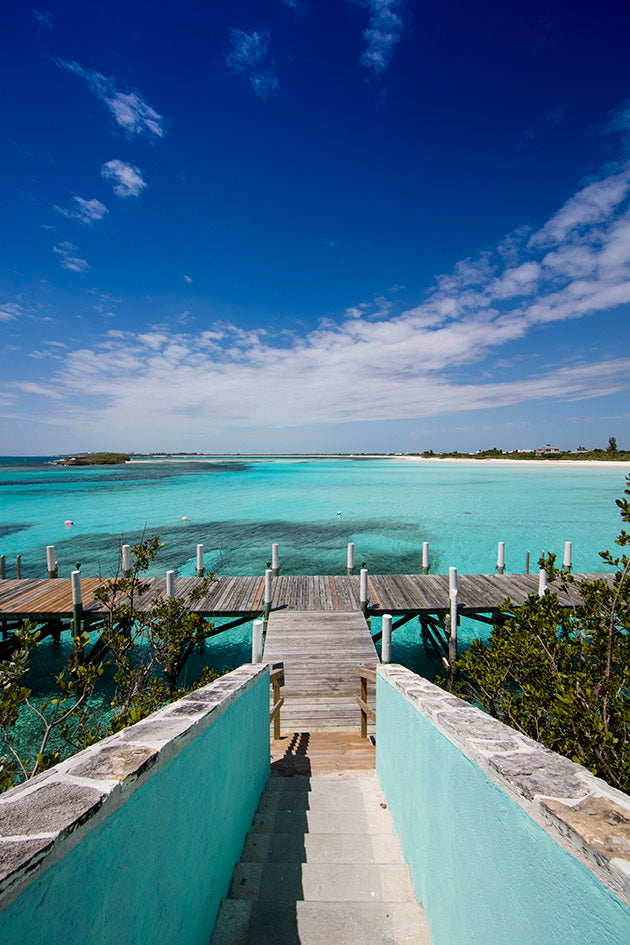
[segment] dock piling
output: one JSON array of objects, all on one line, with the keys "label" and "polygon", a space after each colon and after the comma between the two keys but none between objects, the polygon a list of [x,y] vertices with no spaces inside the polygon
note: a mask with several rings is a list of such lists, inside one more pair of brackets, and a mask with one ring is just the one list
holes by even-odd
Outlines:
[{"label": "dock piling", "polygon": [[131,567],[130,554],[130,546],[127,544],[123,544],[121,549],[122,567],[123,578],[130,578],[132,573]]},{"label": "dock piling", "polygon": [[562,570],[567,573],[570,573],[572,568],[572,541],[565,541],[564,548],[563,565]]},{"label": "dock piling", "polygon": [[173,598],[175,597],[175,570],[168,570],[166,573],[166,597]]},{"label": "dock piling", "polygon": [[2,580],[6,579],[6,558],[3,553],[0,557],[0,579]]},{"label": "dock piling", "polygon": [[354,557],[355,547],[353,542],[349,542],[347,545],[347,569],[346,571],[347,575],[355,575],[355,559]]},{"label": "dock piling", "polygon": [[449,567],[449,594],[450,612],[448,618],[449,628],[448,626],[449,668],[449,684],[452,685],[455,680],[457,673],[457,667],[456,665],[458,657],[457,625],[458,621],[457,604],[458,595],[457,576],[457,567]]},{"label": "dock piling", "polygon": [[545,568],[539,568],[539,577],[538,596],[543,597],[547,589],[547,574]]},{"label": "dock piling", "polygon": [[364,615],[367,617],[368,601],[368,587],[367,583],[368,573],[367,568],[361,568],[360,573],[360,605]]},{"label": "dock piling", "polygon": [[498,547],[497,562],[496,569],[498,574],[504,574],[505,570],[505,543],[502,541],[498,542]]},{"label": "dock piling", "polygon": [[261,618],[253,621],[252,628],[252,663],[262,663],[263,659],[263,634],[264,622]]},{"label": "dock piling", "polygon": [[82,597],[80,575],[80,570],[74,570],[71,575],[72,591],[73,619],[74,632],[77,636],[81,630],[82,610]]},{"label": "dock piling", "polygon": [[46,546],[47,574],[49,579],[53,579],[58,578],[58,565],[56,559],[54,545]]},{"label": "dock piling", "polygon": [[382,663],[391,663],[391,648],[392,626],[392,615],[388,614],[384,614],[382,618],[382,630],[381,653],[381,659]]},{"label": "dock piling", "polygon": [[22,563],[22,554],[17,554],[16,559],[16,569],[17,579],[21,579],[21,575],[22,569],[21,565]]},{"label": "dock piling", "polygon": [[267,624],[271,610],[272,598],[272,587],[273,569],[268,568],[265,572],[264,604],[264,624]]},{"label": "dock piling", "polygon": [[202,543],[198,543],[196,550],[196,577],[204,577],[205,572],[203,560],[204,556],[204,547]]},{"label": "dock piling", "polygon": [[525,574],[528,575],[530,574],[530,551],[528,550],[526,551],[525,562]]},{"label": "dock piling", "polygon": [[430,569],[429,556],[429,545],[428,541],[424,541],[422,548],[422,574],[428,574]]},{"label": "dock piling", "polygon": [[279,545],[276,543],[272,543],[272,550],[271,567],[274,577],[278,577],[280,573],[279,554]]}]

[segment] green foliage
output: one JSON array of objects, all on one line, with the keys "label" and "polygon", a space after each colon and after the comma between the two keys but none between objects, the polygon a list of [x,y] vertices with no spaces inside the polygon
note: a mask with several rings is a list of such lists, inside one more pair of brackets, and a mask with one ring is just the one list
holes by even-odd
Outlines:
[{"label": "green foliage", "polygon": [[615,453],[618,451],[616,439],[614,436],[610,436],[607,451],[611,453]]},{"label": "green foliage", "polygon": [[99,452],[95,453],[86,454],[75,457],[67,457],[58,461],[58,465],[76,466],[95,465],[123,464],[130,461],[130,455],[123,453]]},{"label": "green foliage", "polygon": [[[458,663],[460,678],[455,688],[458,693],[482,706],[496,718],[590,769],[614,786],[626,791],[630,790],[630,559],[624,550],[621,554],[601,553],[602,561],[616,569],[611,585],[602,579],[591,582],[580,581],[555,569],[555,555],[541,560],[550,580],[556,580],[579,601],[570,609],[560,607],[556,594],[548,592],[541,598],[532,594],[521,606],[505,602],[506,619],[496,623],[486,644],[477,639]],[[623,523],[630,522],[630,476],[624,498],[617,500]],[[623,527],[615,543],[623,549],[630,545],[630,537]]]},{"label": "green foliage", "polygon": [[[37,706],[32,702],[32,692],[24,683],[29,671],[29,652],[39,645],[39,630],[26,622],[16,633],[16,648],[9,659],[0,663],[0,739],[9,753],[0,755],[0,791],[8,789],[16,779],[26,780],[93,742],[140,720],[158,708],[216,679],[218,675],[208,668],[190,685],[179,685],[179,679],[190,655],[217,632],[213,625],[191,611],[191,607],[206,594],[214,574],[200,582],[186,599],[160,596],[143,606],[150,585],[141,578],[158,552],[159,540],[153,536],[132,548],[133,569],[129,576],[118,575],[96,590],[95,596],[103,606],[103,621],[100,638],[88,652],[89,636],[85,631],[74,633],[67,665],[55,679],[58,696]],[[111,704],[115,714],[109,724],[94,721],[91,700],[98,681],[109,664],[114,668],[115,688]],[[32,712],[39,721],[41,737],[33,757],[27,756],[19,743],[15,728],[20,712]],[[54,751],[49,748],[53,732],[62,748]]]}]

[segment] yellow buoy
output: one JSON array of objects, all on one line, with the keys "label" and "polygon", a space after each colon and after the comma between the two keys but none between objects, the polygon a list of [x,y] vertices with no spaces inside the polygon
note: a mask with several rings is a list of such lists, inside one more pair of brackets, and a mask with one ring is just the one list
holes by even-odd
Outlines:
[{"label": "yellow buoy", "polygon": [[188,517],[186,516],[182,516],[182,521],[188,521]]}]

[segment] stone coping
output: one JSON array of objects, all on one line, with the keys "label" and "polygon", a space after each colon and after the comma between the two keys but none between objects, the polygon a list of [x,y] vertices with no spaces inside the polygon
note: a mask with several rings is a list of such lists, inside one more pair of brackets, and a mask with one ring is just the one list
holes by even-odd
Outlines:
[{"label": "stone coping", "polygon": [[0,912],[4,909],[49,867],[60,860],[93,829],[118,808],[156,773],[228,709],[231,704],[268,672],[268,664],[245,664],[210,684],[159,710],[137,723],[87,748],[30,780],[0,795]]},{"label": "stone coping", "polygon": [[484,771],[488,778],[500,786],[555,840],[596,874],[598,878],[626,904],[630,905],[630,796],[612,787],[582,766],[549,749],[398,664],[380,665],[377,672],[396,689],[448,739]]}]

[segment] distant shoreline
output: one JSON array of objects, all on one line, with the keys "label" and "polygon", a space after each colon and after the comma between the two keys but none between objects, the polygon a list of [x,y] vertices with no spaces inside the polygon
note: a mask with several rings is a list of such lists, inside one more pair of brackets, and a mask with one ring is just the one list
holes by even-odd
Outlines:
[{"label": "distant shoreline", "polygon": [[131,456],[130,463],[145,464],[163,461],[242,461],[280,459],[365,459],[400,460],[409,462],[446,464],[451,463],[478,465],[482,464],[505,465],[553,466],[630,467],[630,460],[556,459],[542,457],[538,459],[490,458],[475,458],[470,456],[452,457],[426,457],[419,455],[404,454],[330,453],[294,453],[264,454],[256,453],[242,454],[165,454],[140,457]]}]

